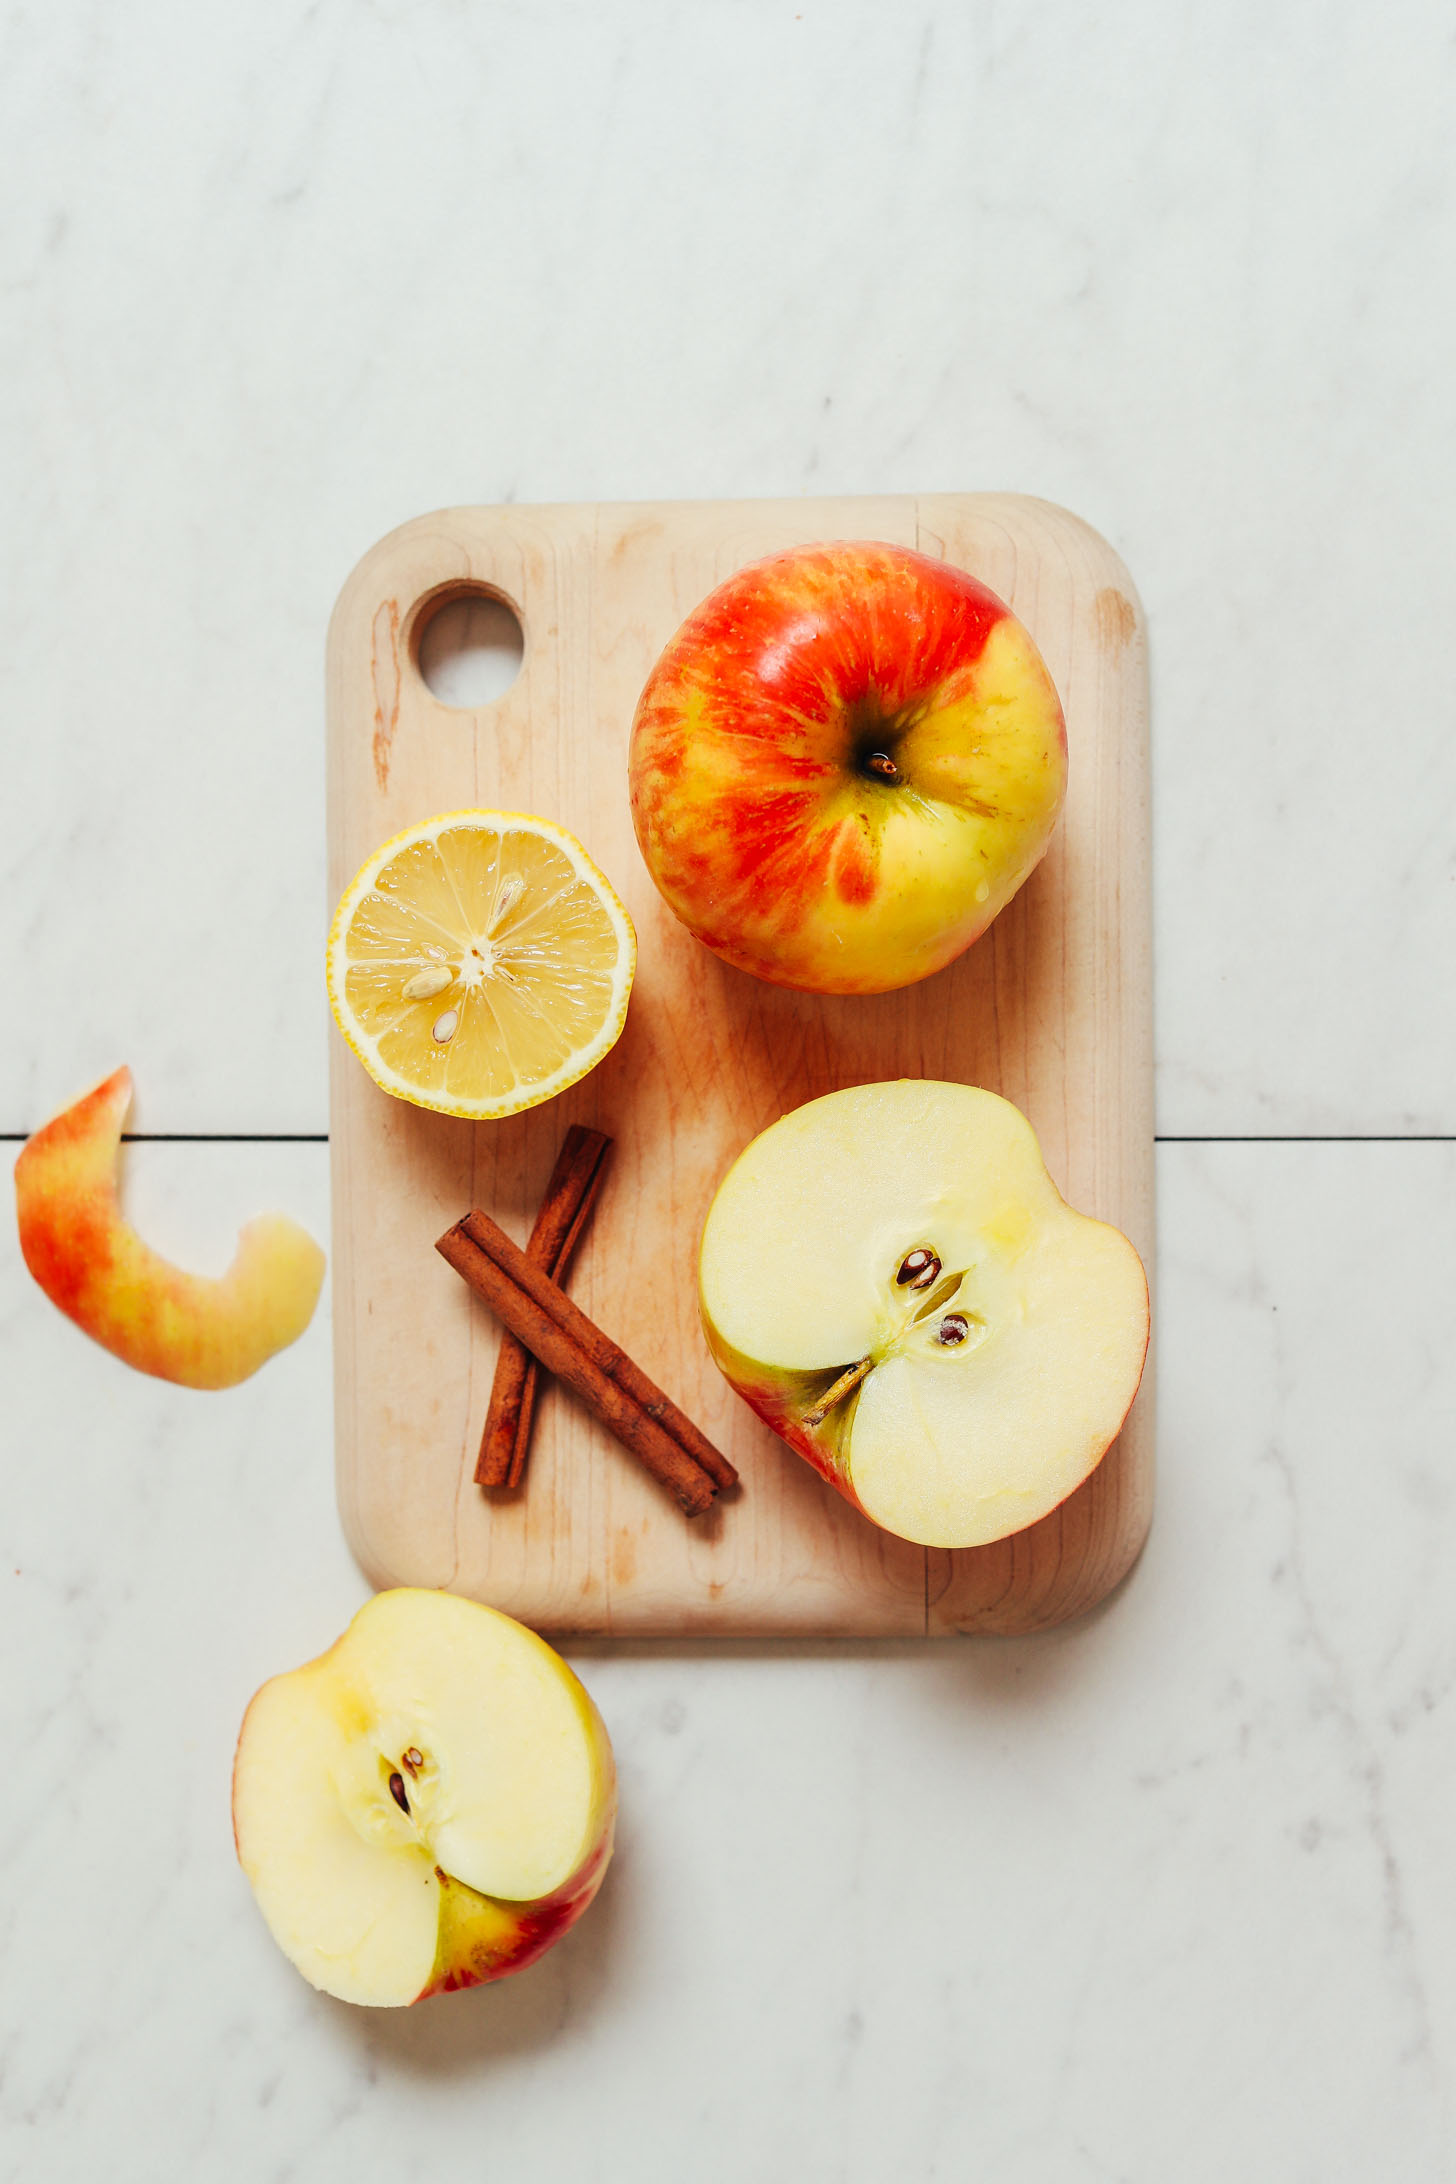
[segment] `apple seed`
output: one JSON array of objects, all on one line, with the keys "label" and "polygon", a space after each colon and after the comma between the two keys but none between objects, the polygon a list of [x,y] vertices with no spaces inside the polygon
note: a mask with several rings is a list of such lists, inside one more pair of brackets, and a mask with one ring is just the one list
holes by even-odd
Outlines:
[{"label": "apple seed", "polygon": [[944,1346],[957,1346],[967,1339],[970,1331],[968,1321],[963,1315],[956,1313],[947,1313],[941,1320],[936,1330],[936,1340]]},{"label": "apple seed", "polygon": [[928,1287],[940,1273],[942,1262],[932,1248],[923,1246],[914,1248],[902,1260],[895,1277],[897,1285],[919,1291]]},{"label": "apple seed", "polygon": [[409,1771],[411,1775],[415,1775],[423,1764],[423,1755],[416,1747],[410,1746],[402,1756],[402,1766]]},{"label": "apple seed", "polygon": [[392,1796],[402,1812],[409,1816],[410,1809],[402,1777],[396,1770],[388,1777],[388,1786]]}]

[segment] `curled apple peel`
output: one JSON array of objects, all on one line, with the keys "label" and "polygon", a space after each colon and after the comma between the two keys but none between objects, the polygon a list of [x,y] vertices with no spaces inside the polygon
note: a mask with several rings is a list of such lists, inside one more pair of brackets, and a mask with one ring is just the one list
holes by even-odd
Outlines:
[{"label": "curled apple peel", "polygon": [[314,1313],[326,1263],[323,1251],[295,1222],[280,1214],[265,1214],[244,1225],[232,1264],[220,1279],[188,1273],[152,1250],[122,1216],[117,1194],[117,1162],[122,1126],[132,1099],[132,1074],[124,1066],[37,1132],[23,1148],[14,1172],[22,1256],[39,1286],[85,1333],[135,1369],[196,1389],[217,1389],[239,1383],[303,1332]]}]

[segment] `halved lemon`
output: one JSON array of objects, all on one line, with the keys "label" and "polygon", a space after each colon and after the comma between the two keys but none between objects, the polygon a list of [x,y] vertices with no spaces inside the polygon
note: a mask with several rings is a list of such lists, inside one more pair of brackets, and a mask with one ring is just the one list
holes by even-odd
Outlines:
[{"label": "halved lemon", "polygon": [[588,1073],[615,1044],[625,1020],[636,957],[634,928],[614,890],[573,834],[545,818],[519,813],[463,810],[430,819],[395,836],[368,859],[340,901],[328,942],[327,981],[332,1010],[347,1043],[383,1090],[415,1104],[466,1119],[501,1118],[549,1099]]}]

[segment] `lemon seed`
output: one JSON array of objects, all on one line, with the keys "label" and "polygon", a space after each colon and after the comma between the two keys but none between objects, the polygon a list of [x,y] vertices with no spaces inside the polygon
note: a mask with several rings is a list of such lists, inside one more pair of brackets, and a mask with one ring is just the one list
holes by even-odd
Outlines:
[{"label": "lemon seed", "polygon": [[514,908],[524,890],[524,878],[518,873],[510,873],[504,877],[500,885],[491,922],[493,926]]}]

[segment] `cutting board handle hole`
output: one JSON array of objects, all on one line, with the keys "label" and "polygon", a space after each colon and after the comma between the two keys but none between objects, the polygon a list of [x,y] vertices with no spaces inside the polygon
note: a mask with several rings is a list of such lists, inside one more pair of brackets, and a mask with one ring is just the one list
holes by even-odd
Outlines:
[{"label": "cutting board handle hole", "polygon": [[454,585],[422,603],[415,626],[413,649],[416,665],[432,696],[451,709],[473,710],[492,704],[504,696],[518,677],[524,655],[524,632],[517,610],[503,595],[483,585]]}]

